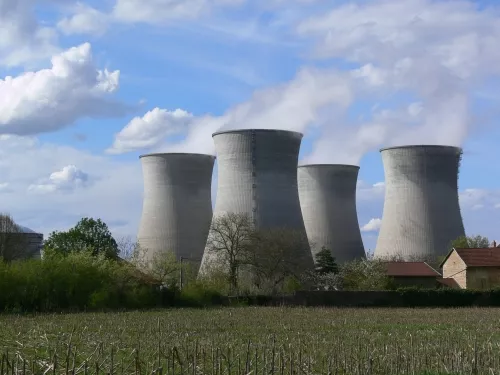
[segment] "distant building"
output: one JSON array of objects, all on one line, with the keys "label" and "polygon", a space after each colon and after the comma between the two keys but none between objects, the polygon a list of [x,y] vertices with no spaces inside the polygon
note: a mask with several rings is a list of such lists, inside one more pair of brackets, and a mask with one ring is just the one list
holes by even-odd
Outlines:
[{"label": "distant building", "polygon": [[439,286],[438,280],[441,276],[441,274],[425,262],[413,262],[391,261],[389,262],[384,262],[386,269],[386,275],[392,279],[396,287],[410,287],[427,288],[431,289]]},{"label": "distant building", "polygon": [[496,247],[496,242],[492,248],[459,249],[452,249],[441,264],[443,274],[443,278],[453,279],[461,289],[487,290],[500,287],[500,248]]},{"label": "distant building", "polygon": [[[16,228],[5,232],[0,231],[0,236],[1,246],[8,249],[3,251],[11,252],[10,256],[14,259],[24,258],[30,258],[41,259],[41,252],[43,245],[43,234],[34,231],[26,227],[15,224]],[[15,249],[12,249],[14,245]]]}]

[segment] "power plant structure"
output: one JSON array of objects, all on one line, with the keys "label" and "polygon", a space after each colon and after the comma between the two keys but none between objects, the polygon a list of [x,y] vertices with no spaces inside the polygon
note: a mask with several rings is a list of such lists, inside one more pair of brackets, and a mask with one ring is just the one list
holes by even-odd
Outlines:
[{"label": "power plant structure", "polygon": [[[217,196],[214,212],[214,218],[230,213],[248,214],[255,229],[272,229],[285,228],[300,234],[306,240],[306,234],[299,201],[297,183],[297,164],[302,137],[301,133],[281,130],[259,129],[235,130],[218,132],[213,134],[218,164],[218,181]],[[313,261],[309,246],[305,242],[303,253],[293,260],[298,262],[303,270],[313,268]],[[213,254],[206,247],[200,270],[202,274],[207,264],[220,261],[220,256]]]},{"label": "power plant structure", "polygon": [[398,258],[405,261],[434,259],[447,253],[451,242],[457,238],[465,235],[464,227],[460,210],[458,194],[458,173],[462,152],[461,148],[446,146],[419,145],[421,146],[406,146],[386,148],[381,150],[385,174],[385,182],[386,188],[382,222],[374,256],[378,258]]},{"label": "power plant structure", "polygon": [[215,157],[211,155],[188,153],[157,153],[140,156],[143,171],[144,185],[143,208],[138,234],[138,241],[143,261],[147,263],[153,260],[159,254],[167,252],[173,252],[178,260],[185,259],[199,265],[202,257],[212,217],[211,188],[212,173]]},{"label": "power plant structure", "polygon": [[314,165],[303,165],[298,167],[298,186],[301,208],[307,235],[314,255],[324,247],[330,250],[336,261],[339,264],[365,257],[365,253],[357,215],[356,202],[356,189],[359,167],[351,165],[321,164]]},{"label": "power plant structure", "polygon": [[43,234],[37,232],[29,228],[19,225],[16,226],[19,228],[19,233],[22,237],[22,242],[26,247],[26,251],[25,253],[28,258],[41,259],[41,253],[43,246]]}]

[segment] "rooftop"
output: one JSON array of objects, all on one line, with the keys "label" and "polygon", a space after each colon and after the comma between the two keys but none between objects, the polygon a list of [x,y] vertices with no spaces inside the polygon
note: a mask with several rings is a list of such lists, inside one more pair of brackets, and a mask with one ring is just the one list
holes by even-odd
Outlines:
[{"label": "rooftop", "polygon": [[303,136],[303,133],[294,131],[279,129],[231,129],[227,130],[224,130],[218,131],[212,134],[212,138],[213,137],[220,134],[233,133],[239,133],[258,132],[266,132],[283,133],[294,134],[301,137]]},{"label": "rooftop", "polygon": [[500,248],[459,248],[455,250],[463,261],[469,267],[500,267]]},{"label": "rooftop", "polygon": [[393,261],[389,262],[384,262],[387,271],[387,276],[396,277],[437,277],[441,275],[429,265],[425,262],[404,262]]}]

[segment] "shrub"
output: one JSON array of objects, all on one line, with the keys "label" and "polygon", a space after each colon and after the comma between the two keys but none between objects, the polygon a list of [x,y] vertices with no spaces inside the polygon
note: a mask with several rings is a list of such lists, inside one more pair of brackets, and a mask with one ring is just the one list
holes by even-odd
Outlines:
[{"label": "shrub", "polygon": [[55,254],[49,254],[42,260],[29,260],[6,263],[0,262],[0,311],[39,312],[112,308],[146,308],[161,305],[161,294],[159,288],[145,282],[137,277],[132,268],[127,265],[108,259],[103,256],[94,256],[87,252],[77,252],[63,256]]}]

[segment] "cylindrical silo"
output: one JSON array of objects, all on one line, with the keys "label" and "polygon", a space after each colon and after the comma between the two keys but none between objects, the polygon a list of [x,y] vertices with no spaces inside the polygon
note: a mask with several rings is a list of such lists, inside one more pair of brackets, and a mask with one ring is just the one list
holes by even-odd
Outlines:
[{"label": "cylindrical silo", "polygon": [[[235,130],[213,133],[218,165],[218,181],[217,196],[214,212],[214,217],[228,213],[249,214],[255,229],[288,229],[300,234],[305,239],[306,235],[299,201],[297,183],[297,166],[302,134],[297,132],[266,129],[253,129],[249,130]],[[300,257],[301,268],[306,269],[312,267],[312,256],[307,243]],[[202,271],[209,258],[214,259],[206,250],[202,263]]]},{"label": "cylindrical silo", "polygon": [[182,258],[199,264],[203,253],[212,217],[211,190],[212,171],[215,157],[211,155],[187,153],[159,153],[140,156],[143,171],[144,185],[143,211],[138,233],[138,240],[144,261],[148,262],[158,253],[172,251],[178,259]]},{"label": "cylindrical silo", "polygon": [[385,184],[386,188],[382,222],[375,252],[377,258],[399,258],[405,260],[434,260],[448,252],[451,241],[465,234],[459,203],[458,190],[458,172],[462,152],[460,148],[448,146],[407,146],[387,148],[381,150],[385,173]]},{"label": "cylindrical silo", "polygon": [[320,164],[316,165],[303,165],[298,168],[298,185],[301,208],[307,235],[314,255],[324,247],[329,249],[338,264],[365,257],[365,253],[358,220],[356,206],[356,189],[359,167],[351,165]]}]

